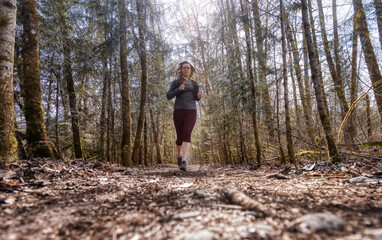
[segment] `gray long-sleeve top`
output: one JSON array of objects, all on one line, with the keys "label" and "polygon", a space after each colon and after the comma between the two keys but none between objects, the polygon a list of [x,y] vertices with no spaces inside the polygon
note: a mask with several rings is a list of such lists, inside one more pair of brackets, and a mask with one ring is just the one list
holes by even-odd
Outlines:
[{"label": "gray long-sleeve top", "polygon": [[[186,88],[182,91],[179,90],[179,86],[180,86],[179,82],[176,78],[172,83],[167,93],[167,99],[169,100],[175,97],[176,97],[175,104],[174,103],[175,109],[197,109],[196,102],[197,101],[201,100],[197,98],[196,93],[199,91],[199,87],[197,84],[195,87],[192,84],[191,80],[184,81],[185,87]],[[193,93],[194,88],[196,88],[195,89],[194,94],[195,92],[195,96]]]}]

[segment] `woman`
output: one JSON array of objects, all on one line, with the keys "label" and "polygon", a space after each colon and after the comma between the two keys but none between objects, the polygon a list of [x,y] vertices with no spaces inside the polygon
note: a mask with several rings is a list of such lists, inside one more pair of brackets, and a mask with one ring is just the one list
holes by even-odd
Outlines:
[{"label": "woman", "polygon": [[174,108],[173,118],[176,130],[177,136],[176,142],[178,155],[178,165],[180,169],[185,171],[187,167],[187,163],[189,160],[189,152],[191,144],[191,134],[196,121],[197,113],[196,101],[201,100],[201,95],[199,92],[199,86],[195,81],[191,79],[196,70],[188,61],[181,61],[176,68],[176,79],[172,83],[167,93],[167,100],[176,97]]}]

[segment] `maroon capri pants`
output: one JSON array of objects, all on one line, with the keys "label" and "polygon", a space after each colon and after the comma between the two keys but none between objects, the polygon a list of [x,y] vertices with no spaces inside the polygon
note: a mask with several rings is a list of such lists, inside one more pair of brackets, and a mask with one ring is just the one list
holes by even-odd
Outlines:
[{"label": "maroon capri pants", "polygon": [[191,134],[195,124],[197,116],[197,110],[195,109],[175,109],[174,111],[173,118],[176,130],[177,136],[176,145],[181,146],[183,141],[184,142],[190,142],[191,144]]}]

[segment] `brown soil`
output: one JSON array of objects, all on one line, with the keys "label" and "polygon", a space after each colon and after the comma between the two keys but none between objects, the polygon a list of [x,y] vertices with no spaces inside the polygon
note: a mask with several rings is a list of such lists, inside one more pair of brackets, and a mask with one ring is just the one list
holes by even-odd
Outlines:
[{"label": "brown soil", "polygon": [[[178,170],[176,165],[158,165],[147,167],[124,168],[120,166],[78,161],[48,161],[41,158],[4,165],[0,171],[0,239],[171,239],[340,239],[350,235],[365,237],[368,231],[382,228],[382,196],[380,163],[373,162],[351,163],[334,166],[323,164],[310,171],[295,167],[198,165],[192,165],[186,172]],[[345,227],[339,231],[305,232],[296,227],[296,219],[306,214],[318,212],[332,213],[343,220]],[[258,204],[253,207],[233,201],[224,193],[228,188],[243,193]],[[362,175],[369,176],[365,181],[353,182],[349,180]],[[374,234],[370,238],[378,236]]]}]

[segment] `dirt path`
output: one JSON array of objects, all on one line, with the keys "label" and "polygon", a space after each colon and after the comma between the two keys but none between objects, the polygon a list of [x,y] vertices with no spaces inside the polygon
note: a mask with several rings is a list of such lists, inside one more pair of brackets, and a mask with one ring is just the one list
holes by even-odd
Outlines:
[{"label": "dirt path", "polygon": [[[192,165],[187,172],[179,171],[175,165],[165,165],[142,168],[124,168],[119,166],[75,161],[69,163],[61,161],[30,160],[4,166],[0,171],[0,239],[173,239],[351,239],[382,239],[382,181],[378,163],[368,164],[351,164],[333,169],[324,168],[308,171],[285,168],[280,175],[281,169],[264,166],[258,169],[248,166],[218,166]],[[227,189],[249,197],[242,201],[230,198],[227,194]],[[318,212],[322,213],[318,222],[312,217],[299,217]],[[244,200],[256,202],[255,207],[246,204]],[[317,223],[325,226],[317,227]]]}]

